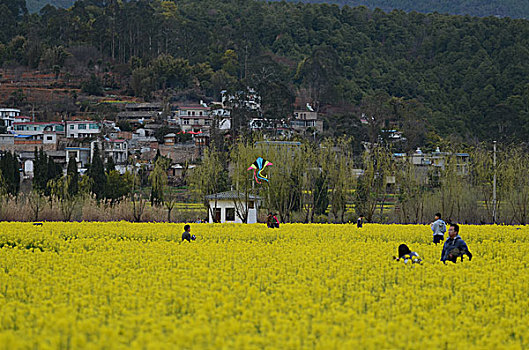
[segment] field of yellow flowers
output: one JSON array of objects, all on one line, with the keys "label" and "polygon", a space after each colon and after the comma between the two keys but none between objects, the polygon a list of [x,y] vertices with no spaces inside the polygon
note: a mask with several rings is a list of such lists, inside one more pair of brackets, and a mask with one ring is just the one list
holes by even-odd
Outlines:
[{"label": "field of yellow flowers", "polygon": [[[182,224],[136,224],[120,223],[45,223],[41,227],[28,223],[0,223],[0,349],[165,349],[170,348],[263,349],[408,349],[529,348],[529,228],[500,226],[461,226],[461,233],[474,255],[473,261],[444,264],[439,261],[441,248],[431,243],[431,232],[428,226],[368,225],[361,229],[351,225],[284,225],[278,230],[267,229],[265,225],[192,224],[191,233],[197,235],[197,241],[180,243]],[[396,262],[392,259],[400,243],[406,243],[424,259],[423,265]]]}]

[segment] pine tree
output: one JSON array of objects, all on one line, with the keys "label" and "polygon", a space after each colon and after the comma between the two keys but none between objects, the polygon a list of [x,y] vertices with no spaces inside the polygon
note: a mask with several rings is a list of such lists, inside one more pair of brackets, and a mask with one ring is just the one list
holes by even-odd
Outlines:
[{"label": "pine tree", "polygon": [[105,169],[106,169],[106,173],[108,174],[112,171],[116,170],[115,168],[115,164],[113,158],[114,157],[108,157]]},{"label": "pine tree", "polygon": [[44,160],[42,163],[43,165],[46,164],[46,176],[45,181],[43,185],[45,189],[44,192],[46,196],[50,196],[51,194],[51,188],[49,188],[48,184],[50,180],[55,180],[59,178],[62,174],[62,170],[60,165],[56,164],[54,160],[50,157],[46,155],[44,155]]},{"label": "pine tree", "polygon": [[34,172],[33,185],[34,189],[42,193],[45,191],[47,182],[47,157],[42,148],[38,151],[35,147],[35,151],[34,153],[35,157],[34,164]]},{"label": "pine tree", "polygon": [[12,162],[14,183],[15,195],[17,195],[20,189],[20,164],[15,153],[13,151]]},{"label": "pine tree", "polygon": [[20,166],[17,158],[15,153],[6,152],[1,156],[0,163],[0,169],[2,173],[6,188],[7,193],[13,195],[17,195],[20,188]]},{"label": "pine tree", "polygon": [[91,165],[88,172],[88,176],[92,179],[92,193],[95,194],[97,199],[99,200],[103,199],[104,195],[106,182],[106,178],[104,166],[100,153],[99,148],[97,144],[95,144],[95,147]]},{"label": "pine tree", "polygon": [[73,156],[71,156],[68,163],[67,174],[70,178],[70,182],[68,184],[68,194],[73,197],[74,196],[78,194],[79,190],[79,176],[77,166],[76,158]]}]

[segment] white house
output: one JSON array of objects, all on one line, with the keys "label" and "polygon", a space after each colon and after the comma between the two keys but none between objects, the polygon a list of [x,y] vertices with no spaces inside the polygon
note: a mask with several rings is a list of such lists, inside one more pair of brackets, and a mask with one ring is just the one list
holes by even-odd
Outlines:
[{"label": "white house", "polygon": [[293,117],[290,122],[293,130],[300,131],[305,131],[309,128],[312,128],[319,132],[323,132],[323,120],[318,118],[318,113],[310,109],[305,110],[295,110]]},{"label": "white house", "polygon": [[178,115],[180,122],[180,128],[185,131],[193,131],[197,132],[204,128],[208,129],[211,125],[212,116],[211,118],[209,107],[199,106],[184,106],[179,108]]},{"label": "white house", "polygon": [[7,108],[0,108],[0,118],[5,118],[9,117],[13,118],[21,116],[20,115],[20,111],[19,109]]},{"label": "white house", "polygon": [[92,141],[90,144],[90,159],[92,159],[95,150],[96,144],[99,149],[104,162],[108,161],[109,158],[112,158],[113,162],[117,165],[121,165],[125,164],[128,158],[128,144],[126,140],[122,139],[106,139],[103,141]]},{"label": "white house", "polygon": [[87,147],[65,147],[66,161],[68,162],[71,157],[75,157],[77,164],[81,174],[85,173],[87,169],[87,165],[91,163],[91,152],[90,154],[91,149]]},{"label": "white house", "polygon": [[98,122],[92,121],[67,121],[66,136],[68,138],[78,138],[93,137],[97,135],[101,132],[101,128]]},{"label": "white house", "polygon": [[11,128],[13,123],[16,119],[20,117],[20,110],[16,109],[8,108],[0,108],[0,118],[2,121],[4,126],[8,128]]},{"label": "white house", "polygon": [[15,134],[22,135],[26,135],[39,136],[42,138],[45,132],[61,133],[64,132],[64,124],[61,122],[55,122],[52,121],[48,122],[13,122],[13,130]]},{"label": "white house", "polygon": [[243,193],[235,191],[228,191],[206,196],[206,198],[209,202],[210,209],[209,212],[209,223],[243,223],[242,212],[248,211],[248,215],[246,223],[257,223],[259,202],[261,197],[249,194],[246,202],[246,195]]}]

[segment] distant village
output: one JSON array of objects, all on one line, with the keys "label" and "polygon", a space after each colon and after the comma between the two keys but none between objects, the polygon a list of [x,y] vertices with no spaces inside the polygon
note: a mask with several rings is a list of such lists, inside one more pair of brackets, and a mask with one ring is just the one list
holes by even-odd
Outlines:
[{"label": "distant village", "polygon": [[[38,121],[15,108],[0,108],[0,117],[3,133],[0,134],[0,151],[14,152],[22,165],[21,170],[23,180],[31,180],[33,176],[35,149],[42,150],[65,170],[69,158],[75,157],[80,175],[86,173],[93,156],[95,147],[99,147],[105,162],[112,160],[120,174],[132,170],[130,165],[140,163],[149,169],[156,154],[166,157],[172,162],[167,174],[170,183],[178,183],[184,167],[193,168],[193,164],[200,158],[204,148],[209,146],[212,128],[224,138],[230,139],[232,130],[231,110],[224,97],[222,102],[189,104],[137,103],[114,101],[102,101],[119,107],[119,111],[115,120],[87,120],[73,116],[61,121]],[[323,133],[323,122],[309,104],[304,107],[296,109],[290,118],[271,122],[263,118],[254,118],[249,121],[248,128],[253,131],[289,137],[297,133]],[[248,101],[252,108],[259,108],[258,102]],[[122,130],[118,125],[127,125],[127,130]]]},{"label": "distant village", "polygon": [[[0,108],[0,119],[4,130],[0,135],[0,151],[14,152],[22,165],[21,172],[23,180],[32,180],[33,174],[35,149],[42,150],[65,170],[69,158],[75,157],[80,174],[85,174],[91,162],[96,144],[101,151],[105,162],[112,160],[117,170],[122,174],[131,170],[132,164],[141,163],[149,170],[153,166],[152,161],[157,153],[171,160],[171,165],[167,172],[169,183],[178,184],[185,169],[192,169],[196,161],[200,159],[204,149],[209,146],[213,124],[223,138],[230,139],[232,130],[231,110],[225,100],[221,102],[190,104],[172,104],[167,106],[160,102],[150,103],[136,103],[116,101],[106,101],[120,107],[116,120],[104,120],[100,121],[80,119],[74,117],[60,121],[36,121],[15,108]],[[249,121],[248,129],[274,137],[291,137],[297,134],[323,133],[323,121],[320,115],[307,104],[303,108],[297,106],[290,118],[271,121],[261,118],[254,118]],[[438,149],[430,153],[424,153],[419,148],[412,154],[397,153],[393,155],[396,161],[407,160],[425,173],[431,168],[444,168],[445,154]],[[465,153],[457,153],[459,171],[463,174],[468,174],[469,155]],[[391,138],[398,141],[401,137],[401,133],[393,131]],[[121,130],[119,126],[124,124],[130,126],[130,130]],[[164,130],[179,130],[175,132],[163,133]],[[257,103],[253,102],[253,108],[259,108]],[[395,180],[390,177],[387,182],[391,183]],[[162,131],[162,137],[154,136]]]}]

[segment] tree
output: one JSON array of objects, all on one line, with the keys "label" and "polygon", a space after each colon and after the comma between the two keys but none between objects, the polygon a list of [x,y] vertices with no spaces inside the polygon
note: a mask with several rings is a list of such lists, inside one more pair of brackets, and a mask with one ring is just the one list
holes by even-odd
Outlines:
[{"label": "tree", "polygon": [[404,223],[419,223],[423,221],[425,207],[426,193],[426,178],[422,178],[420,172],[412,162],[411,159],[406,158],[402,163],[396,165],[396,174],[397,194],[398,206],[399,222]]},{"label": "tree", "polygon": [[387,177],[392,174],[390,153],[384,145],[376,145],[373,149],[365,151],[363,157],[363,173],[358,179],[354,198],[355,210],[358,216],[363,215],[369,223],[372,221],[378,204],[381,204],[381,210],[380,215],[382,217],[387,187]]},{"label": "tree", "polygon": [[27,197],[28,203],[33,214],[33,218],[34,222],[39,220],[39,215],[43,208],[45,204],[45,197],[44,197],[42,192],[38,191],[34,188],[28,195]]},{"label": "tree", "polygon": [[209,202],[205,196],[228,190],[228,173],[225,167],[226,163],[223,159],[223,154],[215,149],[213,148],[209,148],[204,151],[200,164],[196,166],[193,171],[193,175],[190,182],[191,188],[203,202],[205,207],[211,214],[214,218],[214,210],[217,206],[216,201],[212,207],[210,207]]},{"label": "tree", "polygon": [[79,191],[79,175],[78,171],[76,158],[73,156],[71,156],[68,162],[67,175],[68,176],[70,176],[70,180],[68,186],[68,194],[73,197],[77,195]]},{"label": "tree", "polygon": [[10,152],[6,152],[1,155],[0,162],[0,170],[2,174],[3,179],[5,183],[7,194],[15,196],[18,194],[20,187],[20,165],[17,158],[15,154]]},{"label": "tree", "polygon": [[503,152],[499,176],[501,186],[500,189],[501,196],[506,202],[510,210],[511,220],[523,225],[529,223],[529,179],[527,176],[529,169],[529,157],[523,148],[511,146],[509,150]]},{"label": "tree", "polygon": [[254,180],[247,169],[249,165],[253,163],[256,159],[258,157],[257,152],[253,146],[247,143],[240,141],[232,146],[230,157],[232,167],[230,174],[231,183],[234,184],[236,195],[234,201],[236,214],[244,224],[248,221],[251,194],[255,195],[257,190],[254,187]]},{"label": "tree", "polygon": [[257,149],[258,153],[264,158],[272,161],[274,165],[269,168],[269,181],[262,188],[267,205],[270,210],[277,210],[282,222],[290,222],[292,211],[301,210],[302,194],[303,177],[307,170],[307,164],[304,157],[303,149],[298,144],[283,144],[267,143],[265,140]]},{"label": "tree", "polygon": [[384,92],[378,92],[373,95],[367,96],[362,99],[361,108],[368,125],[368,140],[371,148],[375,147],[375,145],[380,139],[382,129],[387,128],[392,115],[389,103],[390,99],[388,94]]},{"label": "tree", "polygon": [[161,156],[156,160],[155,165],[153,170],[149,176],[149,180],[151,184],[151,205],[160,205],[164,203],[164,191],[167,184],[167,170],[170,165],[170,160],[167,158]]},{"label": "tree", "polygon": [[94,143],[94,152],[93,150],[92,162],[88,170],[87,175],[91,178],[92,182],[92,186],[91,190],[93,194],[95,194],[97,200],[100,200],[104,198],[105,190],[106,178],[104,166],[100,153],[98,144]]},{"label": "tree", "polygon": [[101,96],[103,93],[103,88],[101,80],[94,74],[92,74],[89,80],[82,82],[81,86],[81,90],[85,93],[90,94],[88,95]]},{"label": "tree", "polygon": [[[480,144],[472,150],[470,158],[472,159],[470,172],[471,176],[472,186],[476,188],[479,193],[487,214],[486,222],[492,223],[494,221],[493,212],[493,181],[494,175],[493,156],[491,150],[487,148],[485,144]],[[501,197],[504,193],[503,191],[497,191],[497,211],[500,210],[502,202]],[[502,167],[497,165],[497,168],[503,169]]]},{"label": "tree", "polygon": [[240,87],[240,88],[230,92],[226,92],[226,97],[227,99],[226,104],[231,110],[231,131],[233,135],[233,139],[237,140],[240,135],[243,138],[249,134],[249,126],[252,118],[258,118],[260,115],[260,98],[257,92],[248,87]]},{"label": "tree", "polygon": [[353,166],[353,161],[351,153],[351,146],[352,140],[346,137],[342,137],[337,140],[333,153],[334,157],[333,161],[326,164],[326,171],[328,175],[328,183],[330,195],[331,209],[335,220],[339,220],[341,223],[345,221],[346,206],[349,198],[349,192],[353,185],[353,181],[354,177],[352,172]]},{"label": "tree", "polygon": [[111,170],[106,173],[105,191],[105,200],[109,201],[110,205],[112,206],[119,202],[124,198],[131,192],[133,181],[133,176],[128,172],[122,175],[116,170]]},{"label": "tree", "polygon": [[44,193],[48,181],[47,174],[47,156],[44,152],[42,148],[38,151],[35,147],[34,156],[34,167],[33,188],[40,193]]},{"label": "tree", "polygon": [[109,157],[108,156],[107,161],[105,168],[105,171],[107,174],[111,172],[116,170],[114,161],[113,157]]},{"label": "tree", "polygon": [[311,55],[299,63],[296,74],[296,79],[304,84],[307,88],[310,94],[312,105],[318,111],[321,105],[330,102],[335,83],[340,72],[340,59],[334,47],[323,45],[315,48],[312,52]]},{"label": "tree", "polygon": [[[88,192],[90,187],[90,179],[86,177],[82,179],[80,183],[78,183],[78,190],[76,194],[72,194],[72,182],[76,176],[67,174],[64,176],[53,179],[48,182],[48,186],[50,189],[51,196],[57,201],[64,221],[70,221],[76,207]],[[35,205],[38,198],[34,198]]]}]

